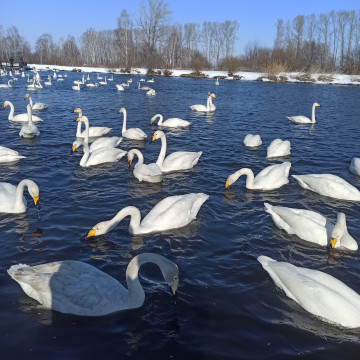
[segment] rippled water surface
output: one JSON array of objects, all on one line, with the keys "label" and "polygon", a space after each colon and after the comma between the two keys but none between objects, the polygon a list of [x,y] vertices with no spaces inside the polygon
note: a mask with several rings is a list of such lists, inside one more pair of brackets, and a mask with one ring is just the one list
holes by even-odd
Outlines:
[{"label": "rippled water surface", "polygon": [[[114,75],[114,82],[97,88],[83,88],[79,93],[72,90],[73,81],[81,78],[80,73],[70,73],[64,81],[31,93],[33,100],[48,103],[48,109],[37,113],[44,121],[39,126],[41,134],[37,140],[21,140],[18,134],[20,127],[7,121],[8,108],[0,111],[0,144],[16,150],[28,158],[10,166],[0,166],[1,181],[16,183],[27,177],[39,184],[42,209],[39,213],[26,192],[29,207],[24,215],[0,214],[0,321],[2,358],[71,359],[169,358],[176,359],[281,359],[296,357],[323,359],[347,359],[360,357],[360,329],[348,330],[328,324],[309,314],[277,288],[257,259],[260,254],[332,274],[360,293],[360,253],[336,253],[330,257],[325,248],[309,244],[278,229],[264,210],[263,202],[318,211],[335,222],[338,210],[346,213],[349,233],[360,242],[359,204],[333,200],[303,190],[291,176],[290,183],[275,191],[261,192],[246,190],[243,176],[225,192],[224,186],[227,176],[242,167],[249,167],[256,173],[268,165],[280,162],[266,160],[266,148],[274,138],[291,140],[291,174],[335,173],[360,189],[360,178],[347,171],[352,158],[359,155],[360,87],[299,84],[274,84],[238,81],[220,81],[220,87],[209,79],[157,78],[152,86],[158,94],[151,98],[137,88],[135,80],[124,92],[116,91],[115,84],[128,80],[126,75]],[[43,309],[25,294],[5,271],[14,263],[36,264],[67,259],[84,261],[113,276],[125,286],[125,270],[130,259],[141,252],[152,252],[164,255],[180,267],[179,299],[175,303],[157,267],[144,264],[139,273],[147,297],[141,308],[97,318],[77,317]],[[85,168],[80,167],[81,149],[69,156],[76,129],[75,115],[70,112],[80,106],[92,125],[112,127],[111,135],[121,134],[122,116],[116,112],[122,107],[126,107],[129,127],[141,127],[150,139],[157,127],[148,123],[157,112],[167,117],[178,117],[193,122],[189,130],[166,131],[168,151],[204,151],[197,166],[190,171],[165,175],[162,184],[138,183],[124,158],[116,164]],[[210,196],[200,210],[197,219],[184,228],[162,233],[132,237],[128,232],[128,217],[109,233],[91,240],[81,240],[82,236],[97,222],[111,218],[118,210],[129,205],[138,206],[143,216],[165,196],[202,191]],[[0,101],[13,101],[16,113],[25,112],[26,78],[19,78],[11,89],[0,89]],[[160,149],[160,141],[137,144],[124,139],[121,148],[141,147],[146,163],[155,162]],[[211,115],[190,113],[189,104],[205,104],[207,91],[215,92],[217,111]],[[310,116],[314,100],[322,105],[316,110],[317,122],[314,126],[291,124],[285,116],[304,114]],[[257,150],[245,148],[242,142],[247,133],[260,133],[263,143]],[[42,229],[40,237],[27,236],[36,229]]]}]

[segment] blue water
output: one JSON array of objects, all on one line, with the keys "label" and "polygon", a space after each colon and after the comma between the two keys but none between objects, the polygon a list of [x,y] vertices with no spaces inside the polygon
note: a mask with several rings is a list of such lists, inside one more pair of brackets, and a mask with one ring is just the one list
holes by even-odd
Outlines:
[{"label": "blue water", "polygon": [[[126,75],[114,75],[114,82],[98,88],[83,88],[79,93],[72,90],[73,81],[82,78],[80,73],[68,73],[67,79],[31,93],[33,100],[48,103],[48,109],[37,113],[44,121],[39,126],[41,136],[34,140],[22,140],[18,134],[20,127],[7,122],[8,108],[0,111],[0,144],[15,149],[28,158],[10,166],[0,166],[0,180],[16,184],[25,177],[34,180],[40,187],[41,212],[36,209],[27,193],[28,211],[23,215],[0,214],[0,335],[1,359],[31,358],[42,359],[149,359],[285,359],[299,357],[313,359],[358,359],[360,350],[359,329],[349,330],[328,324],[308,313],[278,289],[256,259],[262,255],[332,274],[360,293],[359,253],[337,253],[330,257],[325,248],[308,244],[278,229],[264,210],[263,202],[318,211],[335,222],[338,210],[346,213],[349,233],[360,242],[359,204],[325,198],[302,189],[291,176],[290,183],[275,191],[261,192],[246,190],[243,176],[225,192],[224,185],[228,175],[243,167],[252,168],[255,174],[268,165],[280,162],[266,160],[266,147],[277,137],[291,141],[291,174],[335,173],[360,189],[360,178],[347,171],[352,158],[359,155],[360,87],[301,84],[275,84],[240,81],[221,81],[218,87],[208,79],[156,78],[152,87],[158,92],[153,98],[138,90],[135,81],[123,92],[116,91],[115,84],[128,80]],[[67,259],[84,261],[113,276],[125,285],[125,271],[130,259],[142,252],[155,252],[169,258],[180,267],[179,299],[175,303],[157,267],[144,264],[139,273],[147,297],[141,308],[97,318],[77,317],[43,309],[35,301],[24,294],[19,285],[8,276],[6,270],[14,263],[36,264]],[[128,127],[141,127],[150,139],[157,127],[149,124],[152,116],[159,112],[165,117],[178,117],[193,122],[189,130],[166,131],[168,153],[180,150],[204,152],[194,170],[165,175],[162,184],[138,183],[124,158],[116,164],[87,168],[80,168],[81,149],[69,156],[76,129],[75,115],[70,112],[80,106],[92,125],[112,127],[111,135],[121,135],[122,115],[116,113],[122,106],[127,109]],[[82,240],[83,235],[97,222],[111,218],[118,210],[129,205],[138,206],[143,216],[165,196],[201,191],[211,196],[200,209],[197,219],[184,228],[160,234],[132,236],[128,233],[128,219],[124,219],[111,233],[90,240]],[[15,113],[26,112],[26,78],[19,78],[12,89],[0,89],[0,101],[11,100],[15,107]],[[216,112],[210,115],[190,113],[189,104],[205,104],[207,91],[216,92]],[[292,124],[285,117],[292,115],[311,115],[311,104],[316,101],[322,105],[316,109],[317,123],[313,126]],[[147,164],[156,161],[160,148],[160,140],[140,145]],[[242,142],[247,133],[260,134],[264,144],[256,150],[245,148]],[[121,148],[127,150],[139,145],[123,140]],[[27,236],[37,228],[43,230],[40,237]],[[41,72],[44,80],[49,73]]]}]

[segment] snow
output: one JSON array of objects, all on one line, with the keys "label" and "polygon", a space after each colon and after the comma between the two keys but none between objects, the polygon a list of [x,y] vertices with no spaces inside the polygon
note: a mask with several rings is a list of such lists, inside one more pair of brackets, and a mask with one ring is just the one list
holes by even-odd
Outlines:
[{"label": "snow", "polygon": [[[299,79],[304,73],[295,72],[291,73],[282,73],[277,76],[282,76],[287,78],[286,82],[305,82],[321,84],[348,85],[360,85],[360,75],[328,74],[311,74],[311,80],[309,81]],[[108,68],[90,67],[84,66],[80,67],[68,66],[46,65],[32,64],[28,64],[29,67],[38,71],[52,71],[57,70],[70,72],[75,70],[92,73],[109,73],[122,74],[119,68],[110,69]],[[236,72],[235,75],[241,76],[241,81],[245,80],[248,81],[253,81],[257,80],[265,82],[271,82],[272,80],[268,78],[268,74],[256,72]],[[227,71],[210,70],[212,71],[201,71],[210,79],[214,79],[217,77],[225,77],[225,80],[232,80],[233,78],[228,76]],[[171,76],[174,77],[179,77],[184,74],[188,74],[194,71],[189,69],[183,70],[173,69]],[[132,68],[130,75],[146,75],[147,69],[143,68]]]}]

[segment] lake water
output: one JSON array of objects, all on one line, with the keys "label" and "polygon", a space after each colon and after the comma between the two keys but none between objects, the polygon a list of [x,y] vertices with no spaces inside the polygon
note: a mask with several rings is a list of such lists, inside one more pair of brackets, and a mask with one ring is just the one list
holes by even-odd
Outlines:
[{"label": "lake water", "polygon": [[[360,242],[359,204],[329,199],[302,189],[291,176],[290,183],[275,191],[263,192],[246,190],[243,176],[225,192],[224,186],[227,176],[242,167],[250,167],[256,174],[266,166],[280,162],[266,160],[266,148],[275,137],[291,141],[290,174],[327,173],[338,175],[360,189],[360,178],[347,171],[352,158],[359,155],[360,87],[305,84],[278,84],[238,81],[221,81],[217,87],[214,79],[156,78],[152,86],[157,92],[154,98],[137,89],[136,81],[141,77],[132,76],[134,82],[122,92],[116,90],[115,84],[126,81],[130,76],[114,74],[114,82],[97,88],[82,88],[79,93],[72,90],[73,81],[81,78],[81,73],[69,73],[65,80],[31,93],[33,100],[48,103],[48,109],[37,113],[44,121],[39,126],[41,136],[34,140],[22,140],[18,134],[20,127],[7,121],[9,107],[0,111],[0,144],[15,149],[27,158],[13,165],[0,167],[0,180],[16,184],[26,177],[39,184],[41,208],[39,213],[26,191],[29,207],[23,215],[0,214],[0,321],[2,358],[7,359],[126,359],[285,359],[299,357],[313,359],[359,359],[360,329],[349,330],[328,324],[309,314],[277,288],[256,257],[262,255],[332,274],[360,293],[360,253],[338,253],[330,257],[325,248],[306,243],[278,229],[264,210],[264,203],[310,209],[321,213],[335,222],[338,210],[346,213],[349,233]],[[111,275],[125,285],[125,270],[130,259],[143,251],[161,254],[176,263],[181,271],[178,298],[176,304],[157,267],[149,264],[141,267],[140,276],[147,297],[141,308],[97,318],[79,317],[46,310],[24,294],[19,285],[5,271],[14,263],[36,264],[67,259],[86,262]],[[80,106],[92,125],[112,127],[111,135],[121,134],[122,116],[116,112],[122,107],[126,107],[129,127],[142,127],[150,140],[157,127],[150,124],[150,118],[158,112],[165,118],[178,117],[193,122],[189,130],[166,131],[168,151],[204,151],[197,166],[190,171],[165,175],[162,184],[138,183],[124,158],[115,164],[86,168],[80,167],[81,149],[69,156],[76,129],[75,115],[70,112]],[[134,236],[128,234],[128,217],[108,234],[89,240],[82,240],[83,235],[97,222],[111,218],[118,210],[129,205],[137,206],[144,217],[157,202],[168,196],[202,191],[210,196],[200,210],[197,219],[184,228],[162,233]],[[26,78],[19,78],[10,89],[0,89],[1,104],[7,99],[14,103],[15,113],[26,112]],[[160,140],[138,144],[123,139],[121,148],[141,147],[146,163],[155,162],[160,150]],[[211,115],[191,113],[189,105],[205,104],[207,91],[215,92],[217,111]],[[304,114],[309,117],[315,100],[322,105],[316,109],[317,123],[313,126],[292,124],[285,116]],[[247,133],[260,134],[263,144],[257,149],[245,148],[242,142]],[[43,230],[40,237],[27,236],[37,228]],[[50,73],[40,72],[43,79]],[[91,73],[92,83],[97,77]]]}]

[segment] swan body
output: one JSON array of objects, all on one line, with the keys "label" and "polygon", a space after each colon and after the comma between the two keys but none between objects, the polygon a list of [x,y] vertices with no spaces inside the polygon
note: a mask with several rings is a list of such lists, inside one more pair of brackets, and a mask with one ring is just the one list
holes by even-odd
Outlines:
[{"label": "swan body", "polygon": [[137,149],[131,149],[128,153],[128,162],[130,167],[131,165],[135,154],[138,158],[138,162],[135,164],[133,174],[140,182],[143,181],[154,183],[162,182],[162,172],[159,166],[155,163],[148,164],[144,164],[144,159],[142,153]]},{"label": "swan body", "polygon": [[215,84],[217,87],[219,84],[219,79],[217,77]]},{"label": "swan body", "polygon": [[257,147],[261,145],[262,143],[262,141],[260,135],[247,134],[244,139],[243,142],[244,145],[248,147]]},{"label": "swan body", "polygon": [[97,83],[88,83],[87,82],[86,87],[97,87],[100,85]]},{"label": "swan body", "polygon": [[68,260],[42,264],[31,267],[23,264],[12,265],[7,272],[21,287],[25,293],[48,309],[52,309],[60,312],[83,316],[103,316],[118,311],[139,308],[144,304],[145,294],[138,277],[139,268],[145,263],[154,263],[159,267],[166,282],[170,287],[174,296],[178,287],[179,275],[178,267],[169,260],[157,254],[144,253],[136,256],[129,263],[126,272],[127,289],[114,278],[98,269],[84,262]]},{"label": "swan body", "polygon": [[19,155],[20,154],[16,151],[6,147],[0,146],[0,163],[4,164],[5,163],[9,163],[14,162],[27,157],[23,156]]},{"label": "swan body", "polygon": [[48,80],[50,80],[48,82],[44,82],[44,85],[49,86],[53,85],[52,84],[51,80],[51,76],[48,76]]},{"label": "swan body", "polygon": [[91,153],[92,152],[95,151],[94,150],[106,147],[107,148],[114,148],[118,146],[121,143],[122,139],[123,138],[119,137],[114,136],[112,137],[102,137],[97,139],[93,142],[91,144],[89,149]]},{"label": "swan body", "polygon": [[267,158],[282,157],[290,155],[290,150],[291,148],[290,141],[286,140],[284,141],[278,138],[279,139],[274,139],[270,144],[267,149]]},{"label": "swan body", "polygon": [[39,189],[37,185],[34,181],[28,179],[24,179],[16,186],[9,183],[4,182],[0,182],[0,213],[25,213],[27,206],[27,202],[23,194],[26,186],[29,193],[32,197],[35,205],[39,207]]},{"label": "swan body", "polygon": [[246,188],[256,190],[265,190],[263,191],[278,189],[284,185],[289,183],[288,177],[291,164],[290,162],[283,162],[285,163],[272,165],[265,168],[256,175],[255,179],[253,173],[251,169],[247,168],[243,168],[228,176],[225,186],[226,188],[233,184],[240,176],[245,175],[247,176],[246,181]]},{"label": "swan body", "polygon": [[107,81],[113,81],[113,75],[111,75],[111,78],[107,79]]},{"label": "swan body", "polygon": [[360,176],[360,158],[358,158],[354,157],[351,162],[349,169],[353,174]]},{"label": "swan body", "polygon": [[76,91],[80,91],[80,84],[78,81],[77,85],[73,86],[72,85],[72,89]]},{"label": "swan body", "polygon": [[112,219],[98,223],[88,232],[87,237],[96,236],[105,234],[114,228],[125,217],[130,216],[129,232],[132,234],[141,234],[165,231],[183,227],[187,225],[195,218],[203,203],[210,197],[206,194],[200,193],[189,193],[189,194],[166,197],[154,206],[150,212],[146,215],[140,223],[141,217],[139,209],[133,206],[128,206],[119,211]]},{"label": "swan body", "polygon": [[337,217],[337,221],[335,226],[324,216],[316,212],[303,209],[290,208],[279,206],[274,206],[264,202],[266,212],[270,214],[274,222],[277,227],[284,230],[289,234],[294,234],[303,240],[332,248],[346,249],[354,251],[358,250],[358,245],[354,238],[348,233],[345,214],[340,212]]},{"label": "swan body", "polygon": [[167,145],[166,140],[165,133],[159,130],[154,133],[152,140],[153,142],[157,139],[161,139],[161,149],[156,163],[160,168],[163,173],[166,173],[176,171],[180,171],[187,170],[193,168],[197,164],[199,159],[202,154],[202,151],[198,152],[188,152],[182,151],[174,152],[169,155],[165,158]]},{"label": "swan body", "polygon": [[29,98],[29,102],[32,108],[32,110],[43,110],[47,108],[47,105],[43,103],[39,102],[37,102],[33,104],[33,102],[31,96],[28,94],[26,94],[25,97],[25,99]]},{"label": "swan body", "polygon": [[11,79],[9,81],[8,79],[8,84],[0,84],[0,89],[12,88],[11,82],[12,84],[13,80]]},{"label": "swan body", "polygon": [[206,106],[202,105],[191,105],[190,108],[192,111],[199,112],[214,112],[216,109],[215,105],[212,104],[212,98],[216,99],[216,98],[215,94],[212,94],[208,93],[207,101],[207,105]]},{"label": "swan body", "polygon": [[169,128],[175,128],[188,127],[192,124],[190,122],[183,120],[179,118],[170,118],[164,121],[163,120],[163,116],[160,114],[156,114],[151,118],[150,123],[151,125],[158,117],[159,119],[159,120],[157,124],[159,126]]},{"label": "swan body", "polygon": [[144,131],[139,128],[134,128],[126,129],[126,127],[127,113],[125,108],[119,108],[121,109],[117,112],[119,113],[123,113],[123,120],[122,133],[122,137],[125,138],[133,140],[144,140],[148,137],[147,136],[144,132]]},{"label": "swan body", "polygon": [[[19,114],[15,116],[14,115],[14,107],[11,101],[5,101],[4,104],[4,108],[7,108],[5,107],[10,106],[10,112],[8,118],[9,121],[16,122],[27,123],[28,121],[28,114],[26,113]],[[32,122],[35,123],[41,122],[44,121],[40,118],[36,116],[32,115]]]},{"label": "swan body", "polygon": [[278,262],[266,256],[259,256],[257,259],[268,273],[277,286],[285,292],[286,296],[292,299],[308,312],[319,317],[322,320],[348,328],[356,328],[360,327],[360,295],[338,279],[330,275],[320,271],[296,266],[286,262]]},{"label": "swan body", "polygon": [[[112,129],[113,128],[103,127],[90,127],[89,125],[89,137],[100,137],[105,135],[109,133]],[[81,130],[81,123],[79,120],[78,123],[76,135],[77,138],[85,138],[86,133],[85,129],[82,133]],[[81,108],[77,108],[72,112],[79,114],[79,118],[85,117],[82,114],[82,110]],[[87,117],[85,118],[87,119],[83,121],[86,125],[86,121],[88,122],[88,118]]]},{"label": "swan body", "polygon": [[124,91],[124,87],[122,85],[116,84],[116,86],[117,90],[122,91]]},{"label": "swan body", "polygon": [[104,81],[100,81],[99,84],[102,85],[107,85],[107,76],[105,76],[105,80]]},{"label": "swan body", "polygon": [[154,83],[154,78],[151,78],[153,79],[146,81],[149,83]]},{"label": "swan body", "polygon": [[130,77],[127,81],[128,83],[132,83],[133,81]]},{"label": "swan body", "polygon": [[40,132],[36,125],[32,123],[32,108],[30,104],[27,104],[28,123],[23,124],[23,125],[19,133],[19,136],[25,138],[33,138],[40,135]]},{"label": "swan body", "polygon": [[155,96],[156,94],[155,90],[153,89],[149,89],[146,93],[146,95],[151,96]]},{"label": "swan body", "polygon": [[298,182],[300,186],[305,189],[313,191],[321,195],[329,197],[338,199],[356,201],[360,201],[360,191],[352,185],[343,179],[338,176],[330,174],[310,174],[306,175],[292,175]]},{"label": "swan body", "polygon": [[316,122],[315,117],[315,109],[316,107],[320,107],[320,104],[316,103],[314,103],[312,107],[312,119],[310,119],[307,117],[301,115],[297,116],[286,117],[290,120],[290,121],[301,124],[312,123],[314,124]]},{"label": "swan body", "polygon": [[142,87],[140,87],[140,82],[138,82],[138,89],[141,90],[147,90],[147,91],[151,90],[151,88],[146,86]]}]

